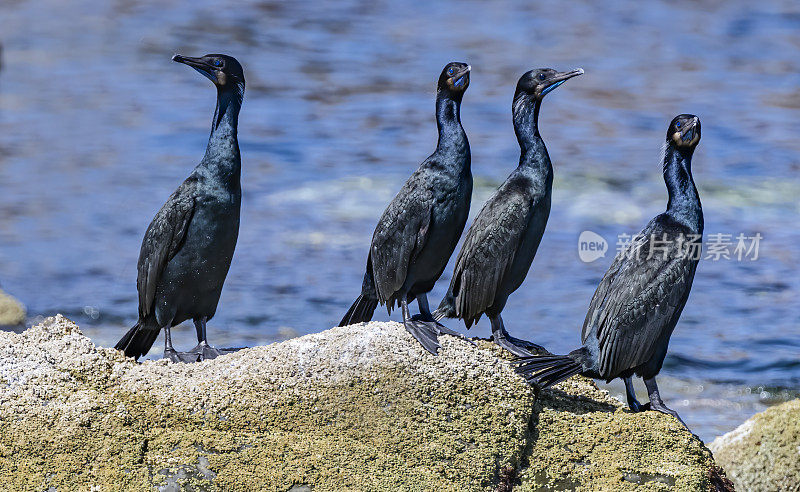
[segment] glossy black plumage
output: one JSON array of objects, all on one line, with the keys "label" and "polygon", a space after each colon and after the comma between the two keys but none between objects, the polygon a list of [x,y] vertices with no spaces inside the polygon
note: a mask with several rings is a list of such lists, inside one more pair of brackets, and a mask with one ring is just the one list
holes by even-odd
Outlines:
[{"label": "glossy black plumage", "polygon": [[[442,273],[463,231],[469,211],[472,189],[469,143],[460,121],[460,107],[463,95],[469,84],[469,65],[454,62],[445,66],[438,80],[436,104],[436,116],[439,133],[438,147],[410,177],[382,214],[374,232],[367,261],[361,294],[341,320],[340,326],[369,321],[379,303],[387,306],[389,313],[396,306],[401,306],[405,326],[426,349],[435,354],[439,348],[438,333],[455,333],[434,322],[428,306],[426,296]],[[421,314],[411,319],[407,304],[416,297]]]},{"label": "glossy black plumage", "polygon": [[601,281],[591,301],[582,332],[583,347],[566,356],[522,357],[518,371],[535,383],[545,388],[578,373],[608,381],[620,377],[625,381],[629,405],[634,412],[647,408],[636,401],[631,379],[635,373],[644,379],[650,396],[649,408],[679,416],[662,403],[654,377],[660,372],[666,354],[669,340],[688,298],[699,258],[703,227],[702,206],[691,174],[691,157],[700,137],[700,123],[695,115],[680,115],[672,121],[668,130],[663,163],[664,178],[669,192],[667,210],[650,221],[625,250],[617,256]]},{"label": "glossy black plumage", "polygon": [[[172,59],[190,66],[214,82],[217,88],[217,105],[207,148],[203,159],[190,175],[173,193],[155,216],[143,238],[138,264],[137,286],[139,297],[139,320],[115,346],[129,356],[137,358],[148,352],[163,327],[166,331],[165,355],[178,362],[216,357],[220,352],[207,344],[206,322],[214,316],[221,292],[233,255],[238,236],[241,196],[240,176],[241,162],[237,138],[238,116],[242,101],[245,83],[241,66],[233,57],[214,54],[198,58],[176,56]],[[171,344],[170,328],[188,319],[193,319],[197,330],[198,346],[188,353],[176,353]]]},{"label": "glossy black plumage", "polygon": [[485,204],[470,228],[457,258],[454,272],[448,292],[435,313],[437,320],[446,317],[463,319],[467,329],[485,313],[491,319],[494,341],[518,356],[532,355],[524,347],[539,348],[534,344],[509,337],[500,316],[508,298],[524,281],[543,235],[550,211],[553,170],[547,150],[538,129],[538,115],[543,96],[570,78],[584,73],[580,68],[566,73],[549,69],[538,69],[526,73],[520,78],[516,88],[512,110],[515,130],[521,150],[518,166]]}]

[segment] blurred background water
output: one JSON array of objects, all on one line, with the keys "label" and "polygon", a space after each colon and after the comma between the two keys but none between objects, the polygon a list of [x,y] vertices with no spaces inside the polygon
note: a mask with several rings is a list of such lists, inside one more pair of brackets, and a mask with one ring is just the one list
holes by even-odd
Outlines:
[{"label": "blurred background water", "polygon": [[[701,260],[690,299],[672,339],[661,380],[664,397],[705,440],[729,430],[766,405],[797,396],[800,389],[800,235],[797,224],[800,190],[800,5],[793,1],[528,2],[346,0],[341,2],[56,0],[4,0],[0,5],[0,184],[0,284],[27,305],[32,323],[42,316],[63,312],[99,345],[111,346],[137,318],[136,265],[142,235],[155,212],[203,156],[216,94],[207,80],[186,67],[169,62],[171,55],[222,52],[236,56],[245,66],[247,89],[240,124],[244,194],[240,240],[216,316],[209,326],[212,343],[222,346],[262,345],[334,326],[359,292],[367,249],[377,217],[402,183],[435,146],[434,99],[436,77],[446,62],[459,59],[473,65],[472,83],[464,99],[462,119],[472,146],[475,187],[472,215],[515,166],[519,156],[509,114],[515,82],[522,73],[534,67],[584,68],[587,72],[552,93],[543,104],[540,126],[556,170],[550,221],[527,281],[510,299],[503,314],[510,332],[561,353],[576,348],[588,300],[613,257],[617,235],[635,233],[667,203],[658,155],[669,120],[687,111],[701,116],[704,134],[692,165],[705,210],[706,234],[762,234],[758,260]],[[590,264],[579,260],[576,239],[586,229],[607,238],[611,253]],[[178,348],[195,346],[194,328],[186,323],[173,334]],[[449,284],[452,262],[430,297],[436,305]],[[485,318],[469,334],[489,336]],[[608,390],[622,399],[623,386],[613,383]],[[159,340],[149,357],[161,357]]]}]

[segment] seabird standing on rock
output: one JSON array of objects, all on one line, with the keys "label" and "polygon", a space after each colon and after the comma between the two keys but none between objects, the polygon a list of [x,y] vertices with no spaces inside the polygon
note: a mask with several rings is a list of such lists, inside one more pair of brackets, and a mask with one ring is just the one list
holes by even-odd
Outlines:
[{"label": "seabird standing on rock", "polygon": [[[470,65],[453,62],[445,66],[438,80],[436,104],[436,116],[439,135],[437,148],[410,177],[383,213],[374,232],[362,285],[362,292],[340,322],[340,326],[369,321],[379,303],[386,305],[389,312],[397,305],[401,306],[405,328],[434,356],[439,349],[438,334],[443,333],[461,336],[434,321],[428,305],[427,294],[441,275],[461,236],[468,216],[473,185],[470,163],[470,146],[460,121],[460,105],[470,80]],[[416,298],[421,315],[410,316],[408,303]]]},{"label": "seabird standing on rock", "polygon": [[[207,148],[203,159],[190,175],[173,193],[154,218],[147,230],[142,243],[138,264],[139,321],[117,343],[116,348],[135,358],[145,355],[150,349],[161,329],[165,329],[165,356],[176,362],[188,362],[213,358],[222,353],[207,343],[206,322],[214,316],[226,276],[230,266],[237,240],[240,220],[241,188],[240,182],[241,162],[237,136],[238,117],[244,95],[245,83],[242,67],[235,58],[220,54],[209,54],[198,58],[175,55],[172,60],[190,66],[212,81],[217,89],[217,103]],[[173,347],[170,332],[171,327],[192,318],[197,330],[198,345],[188,353],[177,353]]]},{"label": "seabird standing on rock", "polygon": [[[595,291],[582,330],[582,347],[565,356],[536,356],[520,358],[517,370],[531,382],[544,388],[555,384],[577,374],[608,381],[619,377],[624,380],[629,408],[635,412],[649,409],[673,415],[683,423],[678,414],[663,403],[655,379],[661,369],[667,350],[669,340],[688,298],[699,259],[703,227],[703,215],[699,196],[692,177],[691,165],[692,155],[701,137],[699,120],[695,115],[683,114],[674,118],[668,128],[663,163],[663,173],[669,196],[667,210],[650,221],[625,250],[618,255]],[[635,374],[643,378],[651,401],[644,406],[637,401],[631,378]]]},{"label": "seabird standing on rock", "polygon": [[538,128],[538,117],[541,103],[545,95],[569,79],[585,72],[579,68],[565,73],[546,68],[528,71],[518,80],[512,108],[514,127],[521,150],[519,165],[484,205],[469,230],[457,259],[450,287],[435,314],[437,320],[445,317],[462,319],[468,329],[485,314],[490,318],[493,342],[519,356],[533,355],[525,348],[542,349],[538,345],[511,337],[505,330],[501,314],[508,298],[524,281],[543,235],[550,211],[553,170],[548,153]]}]

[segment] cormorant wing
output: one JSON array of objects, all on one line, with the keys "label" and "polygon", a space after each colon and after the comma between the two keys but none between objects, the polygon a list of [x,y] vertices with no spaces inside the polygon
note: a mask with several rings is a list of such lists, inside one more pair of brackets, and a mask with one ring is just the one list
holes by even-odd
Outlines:
[{"label": "cormorant wing", "polygon": [[451,287],[456,306],[456,313],[468,323],[478,317],[486,309],[492,305],[496,292],[513,261],[521,244],[534,208],[534,202],[529,194],[524,192],[524,187],[511,186],[511,180],[507,180],[485,204],[470,227],[456,261]]},{"label": "cormorant wing", "polygon": [[602,377],[610,379],[618,376],[623,371],[634,368],[648,361],[652,356],[661,337],[674,327],[669,326],[674,316],[679,315],[688,296],[697,262],[684,252],[677,236],[682,233],[686,236],[690,232],[662,214],[654,219],[615,260],[601,281],[593,297],[584,323],[582,338],[584,344],[595,326],[598,342],[598,372]]},{"label": "cormorant wing", "polygon": [[144,317],[151,313],[157,286],[164,268],[168,261],[175,256],[182,246],[195,209],[195,192],[197,185],[196,177],[189,177],[175,190],[153,219],[146,232],[142,242],[138,264],[137,286],[139,297],[139,317]]},{"label": "cormorant wing", "polygon": [[379,300],[383,303],[389,302],[405,283],[409,265],[424,246],[427,240],[434,201],[432,190],[436,178],[421,165],[411,176],[388,206],[380,218],[373,235],[370,252],[374,280]]}]

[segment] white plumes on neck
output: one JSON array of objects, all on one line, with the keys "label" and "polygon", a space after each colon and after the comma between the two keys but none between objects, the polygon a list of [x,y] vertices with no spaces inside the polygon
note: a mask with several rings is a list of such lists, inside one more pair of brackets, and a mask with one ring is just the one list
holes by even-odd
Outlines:
[{"label": "white plumes on neck", "polygon": [[666,154],[667,150],[669,147],[669,143],[665,141],[662,145],[660,152],[660,161],[662,164],[662,169],[666,169],[667,164],[666,159]]},{"label": "white plumes on neck", "polygon": [[245,89],[245,86],[244,81],[237,81],[236,84],[236,92],[239,105],[243,104],[242,103]]},{"label": "white plumes on neck", "polygon": [[527,95],[525,93],[521,93],[514,101],[512,110],[514,115],[517,115],[521,111],[523,106],[527,103],[528,99]]}]

